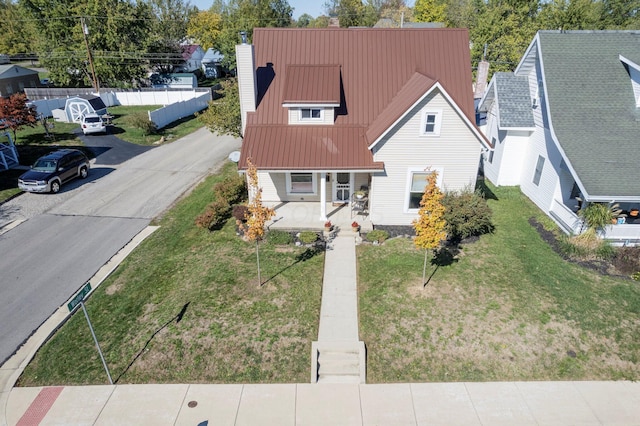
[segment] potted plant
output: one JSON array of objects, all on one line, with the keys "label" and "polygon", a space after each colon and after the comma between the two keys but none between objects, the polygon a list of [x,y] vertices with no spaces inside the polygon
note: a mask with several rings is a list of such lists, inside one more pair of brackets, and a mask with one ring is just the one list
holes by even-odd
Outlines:
[{"label": "potted plant", "polygon": [[332,224],[331,221],[326,221],[324,225],[324,229],[326,232],[330,232],[332,228]]},{"label": "potted plant", "polygon": [[362,190],[358,190],[354,192],[354,196],[358,199],[361,199],[365,197],[366,195],[366,191]]},{"label": "potted plant", "polygon": [[360,226],[357,221],[353,221],[351,225],[352,227],[352,231],[354,232],[358,232],[360,227]]}]

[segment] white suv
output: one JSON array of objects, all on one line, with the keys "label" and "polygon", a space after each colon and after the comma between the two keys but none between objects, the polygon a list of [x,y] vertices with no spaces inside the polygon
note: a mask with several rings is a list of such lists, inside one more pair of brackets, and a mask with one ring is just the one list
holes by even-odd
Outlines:
[{"label": "white suv", "polygon": [[96,113],[90,113],[82,116],[81,121],[81,127],[84,134],[97,133],[106,133],[106,127],[103,122],[102,118]]}]

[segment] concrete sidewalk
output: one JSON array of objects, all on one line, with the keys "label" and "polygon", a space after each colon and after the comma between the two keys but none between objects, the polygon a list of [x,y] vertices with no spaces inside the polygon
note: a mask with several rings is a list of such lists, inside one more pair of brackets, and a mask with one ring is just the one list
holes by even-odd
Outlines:
[{"label": "concrete sidewalk", "polygon": [[622,382],[496,382],[479,383],[383,384],[298,384],[230,385],[132,385],[34,388],[16,388],[11,392],[7,413],[8,425],[194,425],[459,425],[640,425],[640,383]]}]

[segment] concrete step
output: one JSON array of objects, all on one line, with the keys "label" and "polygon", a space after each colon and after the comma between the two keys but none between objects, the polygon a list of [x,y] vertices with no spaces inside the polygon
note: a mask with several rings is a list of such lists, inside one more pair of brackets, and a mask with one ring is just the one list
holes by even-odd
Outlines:
[{"label": "concrete step", "polygon": [[363,342],[353,341],[342,341],[324,342],[312,342],[312,368],[311,383],[365,383],[366,367],[366,356]]}]

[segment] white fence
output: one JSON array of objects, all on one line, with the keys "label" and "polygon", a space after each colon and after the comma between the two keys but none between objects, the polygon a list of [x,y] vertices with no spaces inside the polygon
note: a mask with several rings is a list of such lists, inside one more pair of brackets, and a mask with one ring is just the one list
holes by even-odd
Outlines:
[{"label": "white fence", "polygon": [[[109,91],[101,92],[100,96],[107,107],[122,105],[165,105],[162,108],[149,112],[150,120],[154,121],[158,129],[162,128],[174,121],[206,108],[211,98],[211,91],[207,89],[191,90],[166,90],[144,91]],[[72,95],[68,95],[63,97],[35,100],[31,102],[37,109],[38,114],[42,114],[46,117],[53,117],[53,110],[65,107],[66,99]]]},{"label": "white fence", "polygon": [[203,93],[196,97],[188,100],[176,102],[154,111],[149,111],[149,119],[154,122],[158,129],[162,128],[175,121],[207,108],[208,103],[211,99],[210,93]]}]

